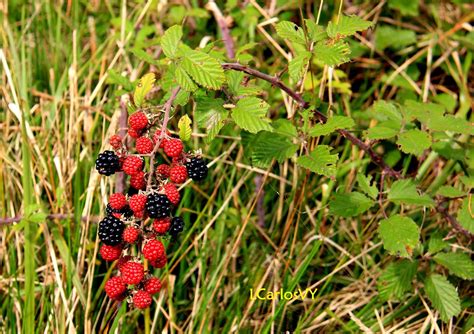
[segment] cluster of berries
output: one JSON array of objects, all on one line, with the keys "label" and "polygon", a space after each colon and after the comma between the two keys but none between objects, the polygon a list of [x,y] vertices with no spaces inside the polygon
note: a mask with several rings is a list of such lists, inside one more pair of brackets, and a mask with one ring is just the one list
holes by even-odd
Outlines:
[{"label": "cluster of berries", "polygon": [[[149,307],[152,301],[152,295],[159,292],[161,288],[161,281],[145,270],[142,257],[147,260],[150,268],[163,268],[167,262],[165,248],[161,240],[174,238],[184,230],[184,219],[172,216],[172,210],[180,203],[180,195],[177,185],[184,183],[189,178],[195,181],[200,181],[206,178],[208,171],[206,163],[198,155],[184,152],[184,146],[181,140],[170,135],[170,133],[154,126],[153,118],[142,111],[137,111],[130,116],[128,122],[128,136],[135,139],[135,154],[131,154],[124,143],[127,139],[116,134],[111,137],[109,143],[113,149],[100,153],[96,161],[96,169],[100,174],[109,176],[117,172],[122,172],[130,176],[130,187],[127,193],[115,193],[110,196],[106,211],[107,215],[99,224],[98,236],[102,242],[100,253],[105,261],[118,261],[117,266],[120,274],[109,279],[105,285],[105,292],[112,300],[122,300],[128,297],[135,307],[141,309]],[[145,157],[150,157],[151,165],[159,153],[159,149],[163,150],[165,158],[169,163],[163,163],[156,166],[150,165],[150,172],[145,172]],[[130,257],[132,245],[137,245],[138,256]]]}]

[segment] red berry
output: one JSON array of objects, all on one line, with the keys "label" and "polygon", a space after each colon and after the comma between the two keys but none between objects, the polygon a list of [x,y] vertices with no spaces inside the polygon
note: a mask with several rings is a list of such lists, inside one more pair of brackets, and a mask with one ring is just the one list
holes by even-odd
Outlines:
[{"label": "red berry", "polygon": [[138,189],[144,189],[146,185],[145,178],[145,173],[142,171],[141,171],[136,174],[131,176],[130,180],[130,184],[133,188]]},{"label": "red berry", "polygon": [[136,149],[138,153],[143,154],[148,154],[152,152],[154,148],[154,144],[152,140],[150,138],[146,137],[141,137],[136,140]]},{"label": "red berry", "polygon": [[171,140],[167,140],[164,144],[164,153],[170,157],[177,157],[182,153],[183,147],[183,143],[178,139],[169,139]]},{"label": "red berry", "polygon": [[122,137],[120,135],[116,134],[112,136],[111,136],[109,140],[110,145],[115,149],[118,149],[122,147]]},{"label": "red berry", "polygon": [[143,211],[145,208],[146,203],[147,199],[147,196],[143,194],[136,194],[132,196],[131,197],[129,201],[129,205],[131,209],[134,213]]},{"label": "red berry", "polygon": [[111,208],[116,210],[120,210],[121,209],[127,205],[127,200],[125,195],[121,193],[113,193],[109,198],[109,203]]},{"label": "red berry", "polygon": [[134,226],[130,226],[126,228],[123,233],[123,240],[128,243],[132,244],[135,243],[138,238],[139,234],[139,230],[135,227]]},{"label": "red berry", "polygon": [[147,308],[151,305],[152,301],[152,299],[151,295],[147,292],[143,290],[138,290],[133,297],[133,303],[135,307],[139,309],[143,309]]},{"label": "red berry", "polygon": [[123,282],[121,277],[117,276],[113,277],[112,277],[106,282],[105,287],[105,291],[108,296],[112,299],[120,299],[120,298],[124,293],[127,289],[127,285]]},{"label": "red berry", "polygon": [[133,259],[133,257],[129,255],[128,255],[121,257],[117,262],[117,267],[121,272],[122,270],[123,265],[127,263]]},{"label": "red berry", "polygon": [[170,226],[171,222],[170,218],[166,217],[168,218],[155,219],[153,223],[153,227],[156,232],[163,235],[164,234],[167,232]]},{"label": "red berry", "polygon": [[124,161],[123,164],[122,168],[125,173],[129,175],[134,175],[142,171],[143,165],[143,159],[137,156],[127,156]]},{"label": "red berry", "polygon": [[187,176],[188,178],[186,167],[181,165],[176,165],[170,168],[170,180],[175,183],[180,184],[187,180]]},{"label": "red berry", "polygon": [[122,276],[122,280],[127,284],[139,284],[142,280],[144,276],[144,269],[142,264],[137,262],[133,262],[131,261],[122,265],[121,270]]},{"label": "red berry", "polygon": [[128,131],[128,135],[131,137],[136,139],[140,137],[142,132],[140,131],[134,130],[136,129],[129,128]]},{"label": "red berry", "polygon": [[143,248],[143,256],[148,260],[153,261],[157,259],[165,254],[165,250],[163,245],[159,240],[153,239],[149,241],[148,241]]},{"label": "red berry", "polygon": [[106,261],[113,261],[118,260],[121,254],[122,250],[123,249],[119,246],[112,246],[104,244],[103,244],[100,249],[100,254],[102,258]]},{"label": "red berry", "polygon": [[161,282],[158,278],[154,277],[152,277],[145,281],[144,286],[144,290],[152,295],[157,293],[160,292],[162,286]]},{"label": "red berry", "polygon": [[154,261],[151,261],[150,264],[154,267],[159,269],[164,267],[165,266],[167,262],[167,258],[166,255],[163,256]]},{"label": "red berry", "polygon": [[166,131],[166,133],[160,141],[161,133],[161,129],[157,130],[153,136],[153,140],[156,142],[160,142],[159,148],[164,148],[165,143],[169,140],[169,139],[166,137],[170,135],[170,132],[168,131]]},{"label": "red berry", "polygon": [[171,203],[175,205],[178,205],[180,200],[180,194],[175,184],[171,183],[168,183],[164,185],[164,190],[166,195]]},{"label": "red berry", "polygon": [[131,128],[137,131],[140,131],[144,129],[148,126],[148,119],[146,115],[142,112],[139,111],[134,113],[129,117],[128,123],[130,127]]},{"label": "red berry", "polygon": [[143,211],[134,212],[134,214],[135,218],[140,219],[144,218],[145,216],[145,210],[141,210]]},{"label": "red berry", "polygon": [[165,177],[165,178],[169,177],[170,171],[170,166],[166,164],[160,164],[157,168],[156,170],[157,176]]}]

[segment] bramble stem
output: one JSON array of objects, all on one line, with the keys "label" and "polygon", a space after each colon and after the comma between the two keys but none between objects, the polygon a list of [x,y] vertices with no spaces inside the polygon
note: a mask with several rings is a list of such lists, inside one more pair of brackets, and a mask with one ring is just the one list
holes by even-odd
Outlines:
[{"label": "bramble stem", "polygon": [[161,143],[166,133],[167,127],[169,121],[171,108],[173,103],[177,96],[180,90],[180,86],[174,88],[168,100],[164,105],[164,116],[161,130],[160,135],[157,141],[151,154],[150,165],[150,173],[148,177],[146,190],[150,189],[153,176],[154,172],[154,164],[155,156],[159,149]]}]

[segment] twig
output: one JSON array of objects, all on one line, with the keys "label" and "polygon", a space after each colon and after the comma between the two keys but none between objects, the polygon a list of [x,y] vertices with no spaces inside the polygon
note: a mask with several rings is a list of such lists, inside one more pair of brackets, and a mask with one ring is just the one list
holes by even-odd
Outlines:
[{"label": "twig", "polygon": [[[120,105],[121,113],[119,119],[118,125],[119,127],[118,134],[119,134],[121,138],[125,138],[127,133],[126,129],[127,127],[127,122],[128,114],[127,107],[125,101],[123,97],[121,97],[120,101]],[[123,193],[125,188],[125,176],[123,172],[119,172],[121,173],[117,173],[115,181],[115,191],[119,193]],[[125,145],[127,145],[127,141],[125,139]]]},{"label": "twig", "polygon": [[227,55],[229,59],[234,59],[235,55],[235,51],[234,42],[230,33],[230,30],[227,24],[226,20],[222,14],[219,8],[213,0],[210,0],[206,5],[206,9],[212,12],[222,34],[222,38],[226,48]]},{"label": "twig", "polygon": [[150,189],[153,176],[154,172],[154,162],[155,156],[159,149],[161,143],[166,133],[167,125],[169,121],[170,111],[173,103],[176,97],[180,90],[179,86],[172,90],[170,97],[164,105],[164,116],[161,130],[160,135],[157,141],[151,154],[150,165],[150,173],[148,177],[146,190]]},{"label": "twig", "polygon": [[[287,86],[278,78],[261,72],[238,63],[223,63],[222,65],[223,69],[240,71],[261,79],[266,81],[286,92],[291,97],[303,108],[308,108],[310,105],[301,95]],[[341,129],[337,130],[340,134],[369,155],[371,160],[382,169],[382,174],[388,175],[398,180],[404,178],[400,172],[396,171],[387,164],[382,157],[375,152],[371,147],[358,138],[356,137],[346,130]],[[435,208],[435,210],[446,218],[454,229],[469,237],[472,241],[474,237],[469,231],[463,228],[455,218],[448,213],[446,208],[445,208],[439,204]],[[327,121],[327,117],[318,110],[314,109],[313,112],[316,118],[324,123]]]}]

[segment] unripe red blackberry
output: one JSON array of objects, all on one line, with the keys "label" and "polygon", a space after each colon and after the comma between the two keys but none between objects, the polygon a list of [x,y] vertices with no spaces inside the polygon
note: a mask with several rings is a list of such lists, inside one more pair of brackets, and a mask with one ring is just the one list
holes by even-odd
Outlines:
[{"label": "unripe red blackberry", "polygon": [[147,197],[145,194],[136,194],[132,196],[131,196],[129,201],[129,205],[133,212],[140,212],[144,210],[146,205]]},{"label": "unripe red blackberry", "polygon": [[128,130],[128,135],[132,138],[136,139],[140,137],[142,133],[142,131],[138,131],[134,129],[130,128]]},{"label": "unripe red blackberry", "polygon": [[152,295],[157,293],[160,292],[162,286],[161,282],[158,278],[154,277],[150,277],[152,278],[147,279],[144,284],[144,290]]},{"label": "unripe red blackberry", "polygon": [[127,156],[124,161],[122,167],[123,171],[127,174],[132,176],[137,174],[142,171],[144,164],[144,162],[142,158],[138,156]]},{"label": "unripe red blackberry", "polygon": [[188,176],[187,171],[185,166],[180,165],[176,165],[170,168],[170,179],[173,183],[180,184],[186,181],[186,180]]},{"label": "unripe red blackberry", "polygon": [[138,190],[142,190],[145,188],[146,184],[145,177],[145,173],[142,171],[139,172],[131,176],[130,181],[130,186]]},{"label": "unripe red blackberry", "polygon": [[163,245],[159,240],[153,239],[147,242],[143,248],[143,255],[146,259],[150,261],[154,261],[156,260],[165,254],[165,250]]},{"label": "unripe red blackberry", "polygon": [[100,249],[99,252],[102,258],[106,261],[114,261],[120,258],[121,253],[123,249],[119,246],[112,246],[105,244],[103,244]]},{"label": "unripe red blackberry", "polygon": [[164,144],[164,151],[166,155],[173,158],[174,157],[179,157],[182,152],[183,148],[183,144],[181,140],[172,138],[174,139],[167,140]]},{"label": "unripe red blackberry", "polygon": [[153,228],[158,234],[163,235],[168,231],[171,224],[171,220],[169,217],[165,217],[167,218],[155,219],[153,222]]},{"label": "unripe red blackberry", "polygon": [[112,136],[111,136],[109,140],[110,145],[116,150],[122,147],[122,137],[120,135],[116,134]]},{"label": "unripe red blackberry", "polygon": [[152,140],[150,138],[144,137],[139,137],[136,141],[136,149],[139,154],[148,154],[152,152],[154,148],[154,144]]},{"label": "unripe red blackberry", "polygon": [[157,177],[160,177],[165,178],[169,177],[170,173],[170,166],[166,164],[161,164],[157,166],[156,171]]},{"label": "unripe red blackberry", "polygon": [[163,186],[165,193],[169,200],[173,205],[178,205],[180,200],[180,194],[175,184],[171,183],[168,183]]},{"label": "unripe red blackberry", "polygon": [[104,288],[106,293],[109,297],[110,298],[115,300],[120,299],[121,299],[122,295],[126,292],[127,288],[126,284],[122,281],[121,277],[117,276],[113,277],[111,277],[106,283]]},{"label": "unripe red blackberry", "polygon": [[144,269],[142,264],[137,262],[130,261],[122,265],[121,270],[122,276],[122,280],[127,284],[139,284],[142,280],[144,276]]},{"label": "unripe red blackberry", "polygon": [[150,293],[147,292],[143,290],[138,290],[133,297],[133,303],[135,307],[139,309],[143,309],[147,308],[151,305],[152,301],[152,297],[151,297]]},{"label": "unripe red blackberry", "polygon": [[109,196],[109,204],[112,209],[116,210],[120,210],[124,208],[127,204],[127,200],[125,195],[122,193],[115,193]]},{"label": "unripe red blackberry", "polygon": [[158,268],[158,269],[162,268],[166,265],[167,261],[167,259],[166,255],[163,256],[154,261],[150,261],[150,263],[154,268]]},{"label": "unripe red blackberry", "polygon": [[98,155],[98,157],[96,160],[96,166],[95,164],[96,169],[99,173],[100,174],[108,176],[111,175],[120,170],[120,167],[119,158],[113,151],[107,150]]},{"label": "unripe red blackberry", "polygon": [[129,226],[124,230],[123,235],[123,240],[128,243],[131,244],[135,243],[137,240],[139,236],[139,231],[136,227],[132,226]]},{"label": "unripe red blackberry", "polygon": [[128,121],[129,127],[137,131],[140,131],[144,129],[148,126],[148,119],[146,115],[142,112],[141,111],[137,111],[130,116]]}]

